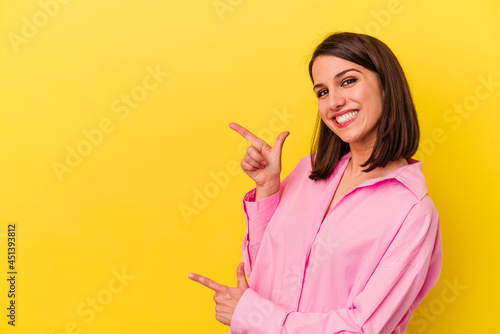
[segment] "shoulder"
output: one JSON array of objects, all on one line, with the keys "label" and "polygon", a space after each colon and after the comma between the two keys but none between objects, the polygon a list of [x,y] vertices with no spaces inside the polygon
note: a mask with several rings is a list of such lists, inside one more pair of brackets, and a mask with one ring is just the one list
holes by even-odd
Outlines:
[{"label": "shoulder", "polygon": [[422,171],[422,164],[420,161],[409,159],[408,164],[396,172],[393,177],[399,183],[401,187],[405,189],[408,197],[412,197],[413,204],[410,209],[408,215],[413,217],[417,216],[420,220],[426,216],[426,221],[433,221],[438,219],[437,211],[433,202],[429,195],[426,180]]},{"label": "shoulder", "polygon": [[413,206],[409,211],[406,220],[412,221],[425,222],[429,225],[433,225],[438,224],[439,220],[439,215],[435,206],[432,200],[427,193],[422,199],[417,202]]},{"label": "shoulder", "polygon": [[439,223],[439,215],[434,204],[429,196],[430,195],[425,195],[422,199],[415,203],[408,212],[407,216],[405,220],[409,222],[418,222],[419,225],[424,224],[428,226],[435,225]]},{"label": "shoulder", "polygon": [[311,155],[308,155],[300,159],[295,168],[295,169],[302,170],[310,172],[312,169],[312,159],[315,157]]},{"label": "shoulder", "polygon": [[403,166],[387,175],[383,177],[369,180],[360,186],[360,193],[353,205],[362,205],[365,211],[370,209],[391,221],[395,222],[412,221],[432,223],[438,221],[438,216],[437,211],[433,202],[428,194],[426,181],[422,171],[422,163],[415,161],[409,161],[408,165]]},{"label": "shoulder", "polygon": [[296,165],[287,177],[289,178],[292,177],[308,175],[306,176],[308,177],[312,170],[312,166],[311,155],[308,155],[300,159]]}]

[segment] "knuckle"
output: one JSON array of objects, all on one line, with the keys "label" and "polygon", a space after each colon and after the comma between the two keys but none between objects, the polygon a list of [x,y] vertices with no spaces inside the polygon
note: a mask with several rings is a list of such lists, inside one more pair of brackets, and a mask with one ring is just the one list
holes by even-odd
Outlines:
[{"label": "knuckle", "polygon": [[224,300],[224,296],[220,293],[216,293],[213,298],[213,299],[216,303],[216,304],[220,303]]}]

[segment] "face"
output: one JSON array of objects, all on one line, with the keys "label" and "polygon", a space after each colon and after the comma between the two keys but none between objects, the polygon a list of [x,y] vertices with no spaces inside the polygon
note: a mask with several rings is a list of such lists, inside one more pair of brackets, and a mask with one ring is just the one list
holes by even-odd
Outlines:
[{"label": "face", "polygon": [[375,144],[379,121],[382,113],[383,101],[383,93],[380,80],[377,74],[359,65],[337,57],[327,55],[316,57],[312,67],[312,72],[314,83],[314,91],[318,99],[319,113],[325,124],[338,136],[345,142],[349,143],[352,149],[354,145],[360,145],[367,148],[372,148]]}]

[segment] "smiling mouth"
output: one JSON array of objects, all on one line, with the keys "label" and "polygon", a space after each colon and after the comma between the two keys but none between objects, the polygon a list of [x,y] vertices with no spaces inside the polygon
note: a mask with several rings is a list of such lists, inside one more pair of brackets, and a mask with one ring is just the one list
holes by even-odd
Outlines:
[{"label": "smiling mouth", "polygon": [[344,114],[340,116],[335,117],[335,119],[338,124],[342,124],[347,122],[354,118],[359,112],[360,111],[356,110]]}]

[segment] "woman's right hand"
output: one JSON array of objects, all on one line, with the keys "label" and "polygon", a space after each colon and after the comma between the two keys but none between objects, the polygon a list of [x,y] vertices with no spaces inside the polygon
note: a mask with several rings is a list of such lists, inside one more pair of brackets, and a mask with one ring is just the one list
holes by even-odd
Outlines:
[{"label": "woman's right hand", "polygon": [[281,156],[283,144],[289,133],[288,131],[280,133],[275,142],[273,147],[269,146],[265,141],[259,138],[237,123],[230,123],[230,128],[237,132],[242,136],[248,140],[251,144],[247,149],[245,156],[240,164],[243,170],[256,184],[256,201],[270,196],[279,191],[280,184],[281,162]]}]

